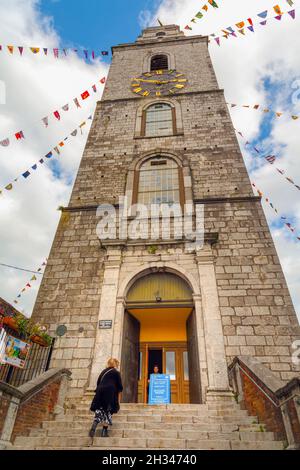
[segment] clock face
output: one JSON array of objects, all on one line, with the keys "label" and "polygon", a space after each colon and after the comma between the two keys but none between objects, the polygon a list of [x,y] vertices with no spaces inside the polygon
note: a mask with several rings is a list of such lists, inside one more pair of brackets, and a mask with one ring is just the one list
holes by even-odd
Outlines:
[{"label": "clock face", "polygon": [[144,97],[152,96],[164,96],[169,94],[173,94],[177,92],[185,87],[187,83],[187,79],[184,74],[180,73],[175,70],[155,70],[157,71],[149,72],[145,73],[140,76],[133,79],[131,85],[133,93],[137,94]]}]

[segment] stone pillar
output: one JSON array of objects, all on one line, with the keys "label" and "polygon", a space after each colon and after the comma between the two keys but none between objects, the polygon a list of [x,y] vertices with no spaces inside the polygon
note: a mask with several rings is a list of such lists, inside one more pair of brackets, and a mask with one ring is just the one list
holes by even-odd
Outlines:
[{"label": "stone pillar", "polygon": [[[107,359],[113,355],[113,341],[115,324],[116,310],[116,304],[118,288],[120,268],[121,264],[121,250],[120,246],[107,246],[107,257],[104,266],[104,274],[101,295],[100,305],[97,328],[94,351],[91,370],[89,388],[95,389],[96,383],[101,370],[106,367]],[[112,328],[108,329],[99,329],[99,320],[112,320]]]},{"label": "stone pillar", "polygon": [[199,364],[201,384],[201,391],[202,403],[205,403],[206,397],[206,390],[208,386],[207,365],[206,351],[204,326],[203,319],[203,315],[201,299],[201,295],[193,295],[194,305],[196,315],[197,333],[198,350],[199,360]]},{"label": "stone pillar", "polygon": [[203,315],[204,330],[206,350],[208,373],[208,386],[207,393],[212,395],[221,393],[226,394],[230,391],[228,373],[227,361],[226,361],[224,341],[218,295],[212,252],[210,244],[205,244],[202,250],[199,250],[196,257],[198,266],[201,292]]},{"label": "stone pillar", "polygon": [[11,395],[11,400],[8,408],[5,420],[0,438],[0,451],[2,448],[2,450],[7,448],[11,446],[11,438],[13,431],[19,407],[20,401],[20,399],[16,397],[12,396]]},{"label": "stone pillar", "polygon": [[69,383],[72,379],[69,375],[65,373],[65,374],[62,375],[61,379],[59,392],[56,405],[55,404],[54,414],[55,416],[63,419],[64,415],[64,407],[65,399],[67,394]]}]

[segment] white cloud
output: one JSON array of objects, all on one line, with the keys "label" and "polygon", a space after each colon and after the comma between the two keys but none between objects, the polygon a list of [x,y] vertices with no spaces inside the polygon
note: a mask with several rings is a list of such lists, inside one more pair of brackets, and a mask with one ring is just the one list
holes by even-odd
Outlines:
[{"label": "white cloud", "polygon": [[[242,104],[252,104],[261,103],[287,114],[274,121],[270,136],[260,147],[267,150],[271,148],[273,153],[281,148],[281,157],[277,166],[283,168],[300,186],[300,166],[299,162],[300,140],[300,120],[294,121],[288,118],[288,114],[300,114],[300,87],[299,22],[296,8],[296,20],[292,20],[286,13],[280,22],[274,19],[269,20],[267,26],[257,26],[254,33],[248,32],[246,37],[225,39],[221,38],[221,48],[213,41],[209,47],[210,52],[220,87],[224,88],[227,101]],[[254,19],[258,13],[268,9],[270,17],[275,15],[272,7],[278,3],[284,12],[291,9],[285,0],[278,1],[270,0],[252,0],[248,2],[237,0],[218,1],[219,9],[210,9],[203,19],[192,25],[193,31],[185,31],[185,35],[220,33],[220,30],[250,17]],[[251,177],[281,212],[290,216],[295,215],[294,224],[300,235],[300,192],[286,182],[268,163],[251,172]],[[299,290],[300,274],[300,243],[291,236],[288,230],[275,228],[272,233],[297,312],[300,318],[300,295]],[[198,0],[163,0],[148,25],[157,24],[157,17],[165,24],[175,23],[184,28],[200,9],[201,5]],[[257,137],[264,115],[259,111],[235,108],[231,112],[234,126],[243,132],[248,140]],[[249,152],[244,149],[243,140],[239,139],[249,172],[256,167]],[[264,203],[265,211],[269,224],[279,220],[268,205]],[[263,83],[267,77],[271,82],[273,95],[269,97]],[[299,6],[299,1],[295,1],[295,7]],[[295,100],[291,103],[293,93]]]},{"label": "white cloud", "polygon": [[[6,84],[6,105],[0,104],[0,117],[1,139],[23,129],[27,140],[21,142],[11,139],[11,145],[7,148],[0,147],[0,190],[46,154],[94,111],[96,100],[100,100],[102,89],[99,80],[107,71],[107,65],[98,60],[93,64],[87,64],[73,54],[66,58],[55,59],[51,53],[47,58],[43,54],[35,55],[26,50],[21,58],[17,52],[11,57],[4,45],[0,58],[1,63],[0,78]],[[14,185],[14,189],[0,197],[0,262],[11,264],[35,270],[39,267],[49,253],[59,218],[58,206],[67,204],[75,177],[86,141],[89,125],[87,125],[83,136],[79,135],[68,142],[57,159],[60,165],[60,178],[55,177],[49,164],[42,165],[26,180],[22,178]],[[53,26],[53,20],[39,14],[38,2],[33,0],[0,0],[1,34],[2,45],[8,44],[55,48],[63,46]],[[0,296],[11,302],[28,281],[32,275],[0,266]],[[37,292],[39,283],[33,282],[33,287],[24,294],[20,303],[20,308],[30,315]],[[98,81],[98,92],[82,103],[82,109],[77,110],[72,100]],[[41,124],[41,118],[60,108],[67,103],[72,103],[68,112],[61,111],[61,122],[56,121],[54,117],[50,118],[51,123],[47,129]]]}]

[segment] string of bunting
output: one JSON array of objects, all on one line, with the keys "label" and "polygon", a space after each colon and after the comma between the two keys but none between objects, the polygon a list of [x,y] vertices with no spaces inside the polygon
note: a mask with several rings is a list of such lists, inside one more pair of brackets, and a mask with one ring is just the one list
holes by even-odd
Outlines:
[{"label": "string of bunting", "polygon": [[[251,105],[240,105],[233,103],[227,103],[229,102],[225,103],[232,108],[239,107],[239,108],[250,109],[259,110],[263,112],[264,113],[272,113],[278,118],[279,118],[286,113],[274,111],[273,110],[269,108],[265,108],[265,107],[259,104]],[[290,118],[294,120],[298,120],[300,117],[300,116],[296,115],[290,115]]]},{"label": "string of bunting", "polygon": [[54,58],[58,59],[59,58],[67,57],[69,54],[74,53],[81,57],[85,58],[87,60],[95,60],[96,58],[108,56],[109,54],[108,50],[103,50],[99,52],[95,50],[91,50],[74,48],[60,48],[38,47],[27,46],[5,45],[0,45],[0,52],[7,50],[9,55],[14,55],[18,54],[19,56],[23,57],[25,50],[31,54],[36,55],[43,55],[48,57],[53,54]]},{"label": "string of bunting", "polygon": [[[88,123],[84,121],[76,128],[66,137],[55,146],[50,152],[40,159],[33,165],[10,183],[3,188],[7,191],[11,191],[13,189],[14,185],[21,177],[26,179],[42,165],[54,156],[54,155],[59,156],[61,152],[62,147],[64,147],[65,143],[71,136],[76,137],[79,129],[82,135],[84,126]],[[92,115],[88,116],[88,120],[92,120]],[[3,195],[3,190],[0,190],[0,196]]]},{"label": "string of bunting", "polygon": [[[236,37],[234,38],[245,36],[248,31],[255,33],[255,26],[265,26],[269,20],[274,19],[281,21],[283,15],[286,13],[294,20],[296,16],[296,11],[295,9],[285,12],[282,11],[279,5],[272,6],[277,16],[267,18],[270,11],[266,10],[257,14],[257,18],[248,18],[247,20],[241,21],[235,24],[235,27],[230,26],[221,30],[222,34],[221,36],[217,36],[215,33],[208,35],[213,38],[214,40],[220,47],[221,43],[221,37],[227,39],[230,37]],[[287,0],[290,6],[293,6],[294,2],[291,0]],[[257,25],[256,21],[260,21]]]},{"label": "string of bunting", "polygon": [[[24,292],[32,287],[31,283],[37,281],[37,278],[34,274],[19,293],[14,301],[15,304],[18,304],[21,297]],[[37,270],[38,273],[42,274],[41,272],[44,267],[45,267],[47,263],[47,258]]]},{"label": "string of bunting", "polygon": [[[278,157],[274,155],[268,155],[264,156],[262,151],[257,148],[257,146],[252,145],[244,136],[241,131],[234,130],[246,141],[245,146],[249,146],[255,151],[255,155],[258,155],[264,159],[265,161],[273,166],[276,161]],[[285,170],[275,167],[273,167],[279,174],[283,176],[286,181],[293,185],[296,189],[300,191],[300,186],[295,183],[293,179],[284,175],[286,174]]]},{"label": "string of bunting", "polygon": [[219,8],[217,3],[213,0],[208,0],[208,3],[204,4],[200,10],[195,15],[190,21],[184,28],[186,30],[192,30],[192,28],[190,25],[190,23],[197,23],[197,20],[203,19],[206,15],[209,9],[209,5],[210,5],[214,8]]},{"label": "string of bunting", "polygon": [[289,222],[287,222],[288,218],[285,216],[280,216],[279,212],[272,202],[270,200],[268,197],[265,197],[261,190],[254,184],[256,183],[252,183],[252,185],[255,189],[260,197],[264,200],[266,201],[266,202],[278,216],[279,216],[282,223],[297,239],[299,242],[300,240],[300,236],[297,235],[295,227]]},{"label": "string of bunting", "polygon": [[[58,110],[54,111],[51,115],[56,119],[54,120],[60,121],[62,116],[62,112],[60,111],[67,112],[70,110],[72,103],[67,103]],[[81,108],[80,100],[84,101],[91,96],[89,90],[85,90],[80,96],[73,99],[73,102],[76,107],[76,109]],[[25,134],[23,130],[17,131],[19,132],[14,133],[13,138],[19,141],[23,141],[25,138]],[[7,137],[0,141],[0,146],[5,148],[9,146],[11,142],[11,137]],[[49,126],[50,116],[46,116],[41,119],[42,124],[47,128]],[[97,86],[95,83],[91,88],[94,93],[98,92]],[[102,77],[99,82],[103,85],[104,83],[105,85],[106,77]]]}]

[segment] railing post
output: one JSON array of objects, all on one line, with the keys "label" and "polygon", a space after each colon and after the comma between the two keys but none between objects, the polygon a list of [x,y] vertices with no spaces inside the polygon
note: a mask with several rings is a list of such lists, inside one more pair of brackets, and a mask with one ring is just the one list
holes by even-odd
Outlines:
[{"label": "railing post", "polygon": [[64,406],[65,400],[67,393],[69,385],[69,382],[73,379],[66,373],[62,375],[61,380],[60,387],[59,391],[56,405],[54,410],[54,414],[55,416],[64,415],[64,410],[65,412]]},{"label": "railing post", "polygon": [[10,446],[12,445],[11,440],[12,435],[19,406],[20,402],[20,399],[16,397],[12,396],[11,397],[10,402],[6,415],[2,431],[0,438],[0,449],[5,449]]}]

